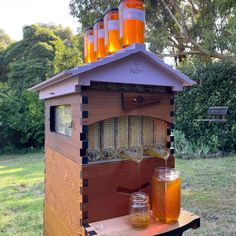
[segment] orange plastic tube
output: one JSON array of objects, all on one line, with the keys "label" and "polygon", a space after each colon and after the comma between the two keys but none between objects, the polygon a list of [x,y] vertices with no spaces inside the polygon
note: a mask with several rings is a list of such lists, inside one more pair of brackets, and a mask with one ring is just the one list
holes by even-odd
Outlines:
[{"label": "orange plastic tube", "polygon": [[141,0],[121,0],[119,3],[119,7],[120,29],[120,35],[121,45],[123,48],[128,46],[134,43],[138,43],[142,44],[144,43],[145,25],[145,6],[143,1]]},{"label": "orange plastic tube", "polygon": [[116,52],[120,50],[121,47],[120,42],[120,38],[119,33],[120,35],[119,28],[120,28],[119,15],[118,8],[112,8],[114,9],[110,9],[105,12],[104,22],[105,30],[105,44],[106,54],[108,55]]},{"label": "orange plastic tube", "polygon": [[93,27],[88,27],[90,28],[85,29],[84,34],[84,59],[85,63],[90,63],[95,61],[96,60],[94,50],[94,42]]},{"label": "orange plastic tube", "polygon": [[104,21],[101,17],[100,19],[95,20],[94,25],[94,49],[96,58],[99,59],[104,58],[106,56],[105,45],[105,34],[104,25]]}]

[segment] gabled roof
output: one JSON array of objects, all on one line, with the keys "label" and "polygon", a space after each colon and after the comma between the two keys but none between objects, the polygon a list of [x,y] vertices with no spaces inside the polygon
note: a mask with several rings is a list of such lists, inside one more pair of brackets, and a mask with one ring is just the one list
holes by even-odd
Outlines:
[{"label": "gabled roof", "polygon": [[[79,84],[89,86],[91,81],[96,81],[116,83],[143,84],[161,86],[172,86],[174,90],[182,90],[183,87],[187,86],[191,86],[197,83],[190,79],[184,74],[168,65],[154,54],[146,50],[145,45],[141,44],[133,44],[131,46],[121,50],[98,61],[81,66],[68,70],[62,72],[31,88],[30,91],[39,91],[69,79],[77,79]],[[136,65],[129,70],[127,65],[131,60],[133,64],[135,60],[139,60],[138,65]],[[112,76],[120,73],[120,77]],[[132,75],[129,79],[129,71]],[[138,70],[141,65],[142,69]]]}]

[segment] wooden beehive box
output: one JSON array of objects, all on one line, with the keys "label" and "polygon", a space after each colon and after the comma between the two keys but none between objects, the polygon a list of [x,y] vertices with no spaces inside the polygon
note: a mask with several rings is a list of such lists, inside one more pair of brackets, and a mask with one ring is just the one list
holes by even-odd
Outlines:
[{"label": "wooden beehive box", "polygon": [[[137,166],[135,162],[120,159],[115,150],[124,147],[128,148],[134,145],[151,145],[159,143],[170,149],[171,156],[168,161],[168,166],[175,167],[174,151],[172,143],[174,139],[170,132],[174,126],[174,97],[175,93],[182,90],[184,86],[190,86],[195,83],[183,74],[167,65],[153,54],[147,51],[144,45],[135,44],[130,47],[97,62],[69,70],[61,73],[32,88],[31,91],[39,91],[40,99],[45,99],[45,165],[45,194],[44,217],[44,235],[48,236],[67,235],[83,235],[86,224],[128,214],[129,195],[124,192],[135,191],[139,188]],[[148,157],[141,162],[141,188],[150,194],[151,177],[155,167],[164,166],[164,161],[158,158]]]}]

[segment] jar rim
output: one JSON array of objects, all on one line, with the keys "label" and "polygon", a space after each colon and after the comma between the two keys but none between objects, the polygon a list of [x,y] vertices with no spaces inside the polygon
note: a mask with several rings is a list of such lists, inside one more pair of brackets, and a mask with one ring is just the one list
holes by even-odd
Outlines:
[{"label": "jar rim", "polygon": [[172,173],[179,176],[180,175],[180,171],[176,170],[175,168],[165,167],[158,167],[154,169],[154,174],[159,173]]},{"label": "jar rim", "polygon": [[89,27],[88,27],[84,29],[84,33],[89,30],[93,30],[93,27],[91,26]]},{"label": "jar rim", "polygon": [[[119,0],[118,5],[122,2],[126,0]],[[145,0],[144,0],[139,0],[142,1],[144,4]]]},{"label": "jar rim", "polygon": [[118,8],[111,8],[107,9],[104,13],[104,17],[107,13],[114,11],[118,11]]},{"label": "jar rim", "polygon": [[104,20],[104,18],[97,18],[96,20],[95,18],[94,24],[95,24]]},{"label": "jar rim", "polygon": [[149,202],[149,195],[147,193],[141,192],[135,192],[131,194],[130,200],[137,203],[145,203]]}]

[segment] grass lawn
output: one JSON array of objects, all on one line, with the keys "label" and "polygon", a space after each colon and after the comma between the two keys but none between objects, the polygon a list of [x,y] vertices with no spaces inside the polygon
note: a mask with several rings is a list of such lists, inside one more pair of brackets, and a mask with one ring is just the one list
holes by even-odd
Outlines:
[{"label": "grass lawn", "polygon": [[[226,157],[227,158],[199,160],[177,160],[177,169],[181,171],[183,192],[182,190],[182,206],[187,209],[201,216],[201,229],[186,232],[185,235],[228,236],[236,235],[236,156]],[[0,236],[42,236],[42,218],[43,196],[43,153],[35,154],[0,156]]]},{"label": "grass lawn", "polygon": [[43,160],[43,156],[42,152],[37,154],[18,155],[0,156],[0,236],[37,236],[42,235],[42,227],[43,189],[43,177],[44,173]]}]

